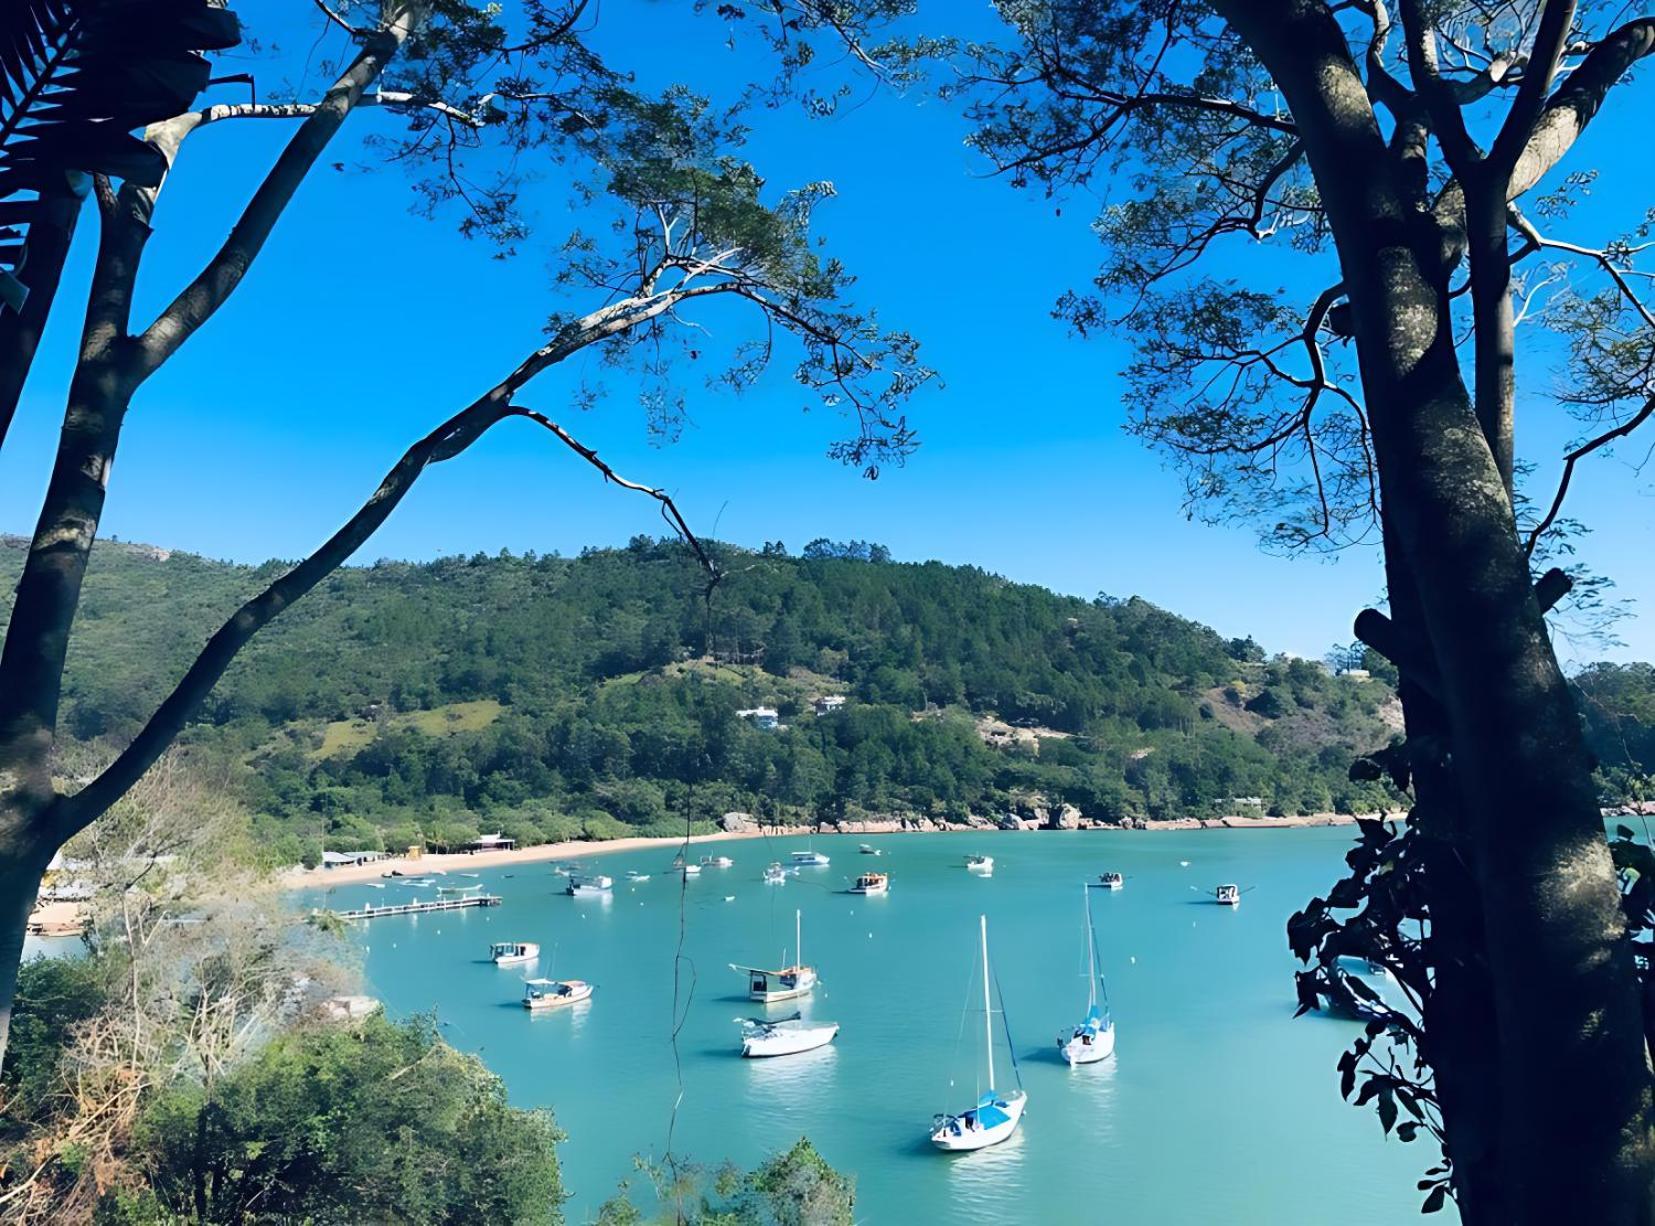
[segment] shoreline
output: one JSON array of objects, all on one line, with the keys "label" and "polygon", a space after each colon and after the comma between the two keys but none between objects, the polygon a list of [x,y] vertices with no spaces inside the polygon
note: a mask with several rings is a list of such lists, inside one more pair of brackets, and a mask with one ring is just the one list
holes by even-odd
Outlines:
[{"label": "shoreline", "polygon": [[[289,890],[372,882],[394,868],[412,877],[437,871],[473,870],[685,846],[685,838],[672,836],[630,836],[611,840],[572,840],[504,851],[481,851],[469,853],[431,853],[414,860],[403,856],[388,857],[363,864],[336,868],[290,869],[276,875],[277,886]],[[1038,832],[1049,828],[1027,823],[1015,830],[967,825],[939,825],[927,819],[874,819],[846,823],[840,827],[778,826],[692,835],[686,840],[690,845],[742,841],[760,838],[859,835],[879,837],[916,834],[996,835]],[[1282,817],[1179,818],[1134,825],[1097,824],[1074,828],[1094,833],[1115,832],[1127,834],[1216,829],[1294,829],[1354,825],[1357,815],[1327,813]]]}]

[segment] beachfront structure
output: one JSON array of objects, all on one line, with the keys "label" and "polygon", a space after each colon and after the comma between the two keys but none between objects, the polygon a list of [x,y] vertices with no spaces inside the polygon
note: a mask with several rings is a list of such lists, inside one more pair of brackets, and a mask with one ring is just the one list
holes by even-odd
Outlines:
[{"label": "beachfront structure", "polygon": [[782,726],[779,722],[779,714],[776,709],[765,707],[737,710],[738,717],[749,722],[754,726],[763,730],[779,730]]},{"label": "beachfront structure", "polygon": [[383,859],[386,853],[381,851],[365,849],[345,852],[327,851],[322,852],[321,864],[324,869],[359,865]]},{"label": "beachfront structure", "polygon": [[480,851],[513,850],[517,844],[515,838],[510,837],[497,833],[480,835],[470,846],[469,850]]},{"label": "beachfront structure", "polygon": [[825,695],[814,700],[813,706],[816,716],[824,716],[841,710],[845,707],[847,700],[844,695]]}]

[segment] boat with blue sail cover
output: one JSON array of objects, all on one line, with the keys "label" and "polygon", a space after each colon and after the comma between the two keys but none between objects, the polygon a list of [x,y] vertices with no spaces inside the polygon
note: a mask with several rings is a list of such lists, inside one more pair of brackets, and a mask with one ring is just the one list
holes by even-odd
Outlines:
[{"label": "boat with blue sail cover", "polygon": [[[980,916],[985,1049],[987,1090],[980,1094],[975,1106],[957,1114],[940,1113],[934,1118],[929,1139],[935,1147],[946,1152],[965,1152],[985,1148],[1007,1140],[1015,1133],[1027,1104],[1027,1096],[1021,1085],[1018,1072],[1019,1089],[1002,1092],[995,1087],[993,1048],[994,1044],[990,987],[991,980],[988,954],[986,916]],[[1006,1033],[1008,1049],[1011,1045],[1008,1026]],[[1015,1051],[1013,1047],[1013,1067],[1016,1072]]]},{"label": "boat with blue sail cover", "polygon": [[1072,1068],[1080,1064],[1097,1063],[1114,1055],[1116,1035],[1115,1025],[1109,1009],[1106,987],[1100,1003],[1100,988],[1104,982],[1097,954],[1095,934],[1090,907],[1090,890],[1083,888],[1089,991],[1088,1008],[1083,1022],[1067,1033],[1060,1033],[1057,1040],[1059,1052]]}]

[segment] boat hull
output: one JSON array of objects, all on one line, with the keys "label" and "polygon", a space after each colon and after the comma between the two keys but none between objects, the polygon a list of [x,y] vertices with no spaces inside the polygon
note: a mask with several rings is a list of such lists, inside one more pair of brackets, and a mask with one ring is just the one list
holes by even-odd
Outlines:
[{"label": "boat hull", "polygon": [[839,1031],[839,1025],[835,1023],[814,1027],[783,1030],[744,1036],[741,1055],[746,1058],[772,1058],[811,1051],[831,1043]]},{"label": "boat hull", "polygon": [[1115,1050],[1115,1029],[1112,1025],[1094,1035],[1090,1044],[1084,1042],[1081,1036],[1076,1034],[1059,1041],[1059,1051],[1071,1067],[1098,1062],[1113,1057]]},{"label": "boat hull", "polygon": [[551,994],[535,997],[526,997],[523,1002],[525,1009],[534,1012],[548,1011],[567,1007],[590,999],[593,993],[592,984],[581,983],[573,986],[574,990],[568,994],[560,995]]},{"label": "boat hull", "polygon": [[987,1127],[973,1127],[970,1121],[975,1120],[975,1109],[947,1119],[932,1131],[930,1138],[936,1148],[945,1152],[968,1152],[986,1148],[1005,1141],[1015,1133],[1026,1105],[1026,1096],[1021,1090],[1005,1094],[1002,1099],[1006,1119]]}]

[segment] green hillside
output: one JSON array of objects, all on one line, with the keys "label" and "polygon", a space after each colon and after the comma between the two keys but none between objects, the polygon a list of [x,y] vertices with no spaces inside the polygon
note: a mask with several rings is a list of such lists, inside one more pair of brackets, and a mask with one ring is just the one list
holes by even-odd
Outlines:
[{"label": "green hillside", "polygon": [[[445,558],[428,564],[384,563],[343,571],[265,630],[231,670],[186,738],[195,759],[227,767],[269,841],[284,850],[458,838],[488,826],[530,841],[579,833],[670,832],[734,809],[786,820],[906,813],[956,820],[1068,803],[1089,818],[1112,821],[1226,813],[1372,810],[1388,799],[1375,785],[1348,781],[1351,752],[1385,744],[1398,721],[1387,681],[1333,677],[1321,663],[1276,658],[1136,599],[1083,601],[965,567],[888,562],[878,546],[813,544],[802,557],[718,547],[730,575],[706,601],[703,576],[678,545],[640,538],[627,548],[563,556]],[[279,569],[231,565],[145,547],[102,542],[95,553],[71,650],[63,723],[77,740],[113,745],[130,735],[216,624]],[[0,537],[0,578],[8,602],[23,542]],[[737,711],[773,707],[785,729],[763,730]],[[818,716],[812,701],[830,693],[847,697],[842,709]]]}]

